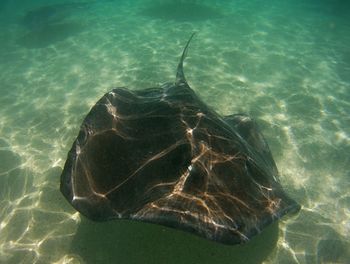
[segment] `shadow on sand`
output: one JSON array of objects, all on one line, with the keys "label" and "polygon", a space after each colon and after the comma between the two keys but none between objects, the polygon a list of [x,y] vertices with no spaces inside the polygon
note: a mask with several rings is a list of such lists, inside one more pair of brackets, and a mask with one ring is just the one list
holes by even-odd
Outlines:
[{"label": "shadow on sand", "polygon": [[275,247],[278,239],[278,223],[273,224],[267,228],[259,235],[246,244],[230,246],[217,243],[180,231],[152,224],[123,220],[100,223],[92,222],[83,217],[76,234],[71,245],[70,253],[74,255],[78,255],[88,264],[105,263],[134,264],[162,263],[173,264],[184,263],[199,263],[203,264],[210,263],[260,263],[266,259]]},{"label": "shadow on sand", "polygon": [[63,23],[59,24],[50,24],[43,27],[37,30],[30,31],[21,37],[16,40],[18,44],[27,48],[43,48],[55,43],[62,41],[79,33],[84,29],[84,25],[77,23]]}]

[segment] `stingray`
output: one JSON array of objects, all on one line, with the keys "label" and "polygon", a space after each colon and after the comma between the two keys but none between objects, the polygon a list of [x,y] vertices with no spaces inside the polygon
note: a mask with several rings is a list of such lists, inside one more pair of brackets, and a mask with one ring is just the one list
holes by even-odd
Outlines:
[{"label": "stingray", "polygon": [[71,3],[48,5],[39,7],[33,10],[28,11],[21,20],[22,24],[27,28],[31,30],[37,31],[41,30],[46,27],[57,24],[62,23],[72,14],[77,14],[81,10],[83,11],[88,9],[92,3],[84,2],[81,3]]},{"label": "stingray", "polygon": [[192,35],[185,47],[178,65],[175,82],[165,84],[159,87],[140,90],[132,90],[125,88],[116,88],[104,95],[92,108],[82,123],[79,133],[68,155],[61,177],[61,191],[72,206],[90,220],[101,221],[116,219],[129,219],[163,225],[192,233],[211,240],[227,244],[235,244],[247,242],[266,227],[288,213],[294,213],[301,209],[299,205],[285,193],[278,179],[278,172],[267,143],[254,120],[245,114],[237,114],[222,116],[206,105],[188,85],[183,70],[183,64]]}]

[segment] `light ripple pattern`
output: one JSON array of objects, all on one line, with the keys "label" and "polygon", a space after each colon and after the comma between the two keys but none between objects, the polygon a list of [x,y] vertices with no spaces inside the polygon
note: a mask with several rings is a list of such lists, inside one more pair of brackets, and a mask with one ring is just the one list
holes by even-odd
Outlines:
[{"label": "light ripple pattern", "polygon": [[[350,258],[350,155],[350,40],[349,3],[343,0],[305,1],[242,1],[147,0],[59,1],[4,1],[0,5],[0,263],[164,263],[346,263]],[[59,179],[67,153],[87,112],[102,95],[116,86],[126,86],[138,89],[156,86],[175,77],[174,71],[184,42],[193,31],[197,33],[185,64],[186,74],[191,86],[202,99],[221,114],[244,112],[256,119],[269,144],[281,175],[281,183],[292,197],[303,206],[298,215],[274,225],[245,245],[228,247],[172,230],[147,224],[114,221],[100,224],[91,223],[74,211],[59,192]]]}]

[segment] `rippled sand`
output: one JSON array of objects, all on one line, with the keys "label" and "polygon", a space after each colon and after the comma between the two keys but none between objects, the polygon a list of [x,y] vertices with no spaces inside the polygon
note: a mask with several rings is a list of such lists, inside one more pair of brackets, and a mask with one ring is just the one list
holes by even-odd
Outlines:
[{"label": "rippled sand", "polygon": [[[291,263],[346,263],[350,258],[350,183],[349,178],[350,128],[350,24],[347,20],[346,5],[342,1],[317,3],[310,2],[274,1],[264,4],[259,1],[183,1],[177,4],[176,15],[168,13],[175,9],[172,0],[158,1],[106,1],[85,6],[57,4],[55,11],[40,8],[48,5],[41,1],[18,5],[6,1],[0,5],[0,168],[0,263],[109,263],[113,260],[117,263],[215,263]],[[177,231],[153,225],[126,221],[116,221],[96,224],[85,219],[72,209],[59,192],[59,178],[69,149],[78,132],[82,120],[92,106],[104,93],[117,86],[125,86],[135,89],[158,86],[162,82],[174,80],[177,63],[185,42],[193,31],[198,33],[193,41],[185,65],[185,73],[192,88],[212,107],[223,114],[247,112],[257,120],[270,146],[281,174],[281,182],[289,194],[303,206],[298,215],[284,219],[245,245],[230,247],[211,242]],[[30,22],[23,18],[31,12]],[[191,11],[194,6],[198,12]]]}]

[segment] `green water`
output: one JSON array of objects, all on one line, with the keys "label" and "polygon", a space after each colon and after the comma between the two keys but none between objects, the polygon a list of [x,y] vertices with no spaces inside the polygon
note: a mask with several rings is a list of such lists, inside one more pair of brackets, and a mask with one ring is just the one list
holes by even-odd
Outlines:
[{"label": "green water", "polygon": [[[263,263],[350,263],[350,9],[350,4],[346,0],[218,1],[133,0],[127,1],[37,1],[1,0],[0,8],[0,263]],[[68,151],[77,134],[83,118],[98,99],[113,87],[126,86],[135,89],[158,86],[162,82],[174,80],[177,63],[184,44],[192,32],[197,32],[185,64],[185,73],[190,85],[203,100],[222,114],[246,112],[257,120],[270,146],[281,175],[280,179],[288,194],[303,206],[298,215],[284,218],[245,245],[227,246],[208,241],[185,233],[153,225],[128,221],[118,221],[96,224],[85,219],[72,209],[58,190],[60,174]]]}]

